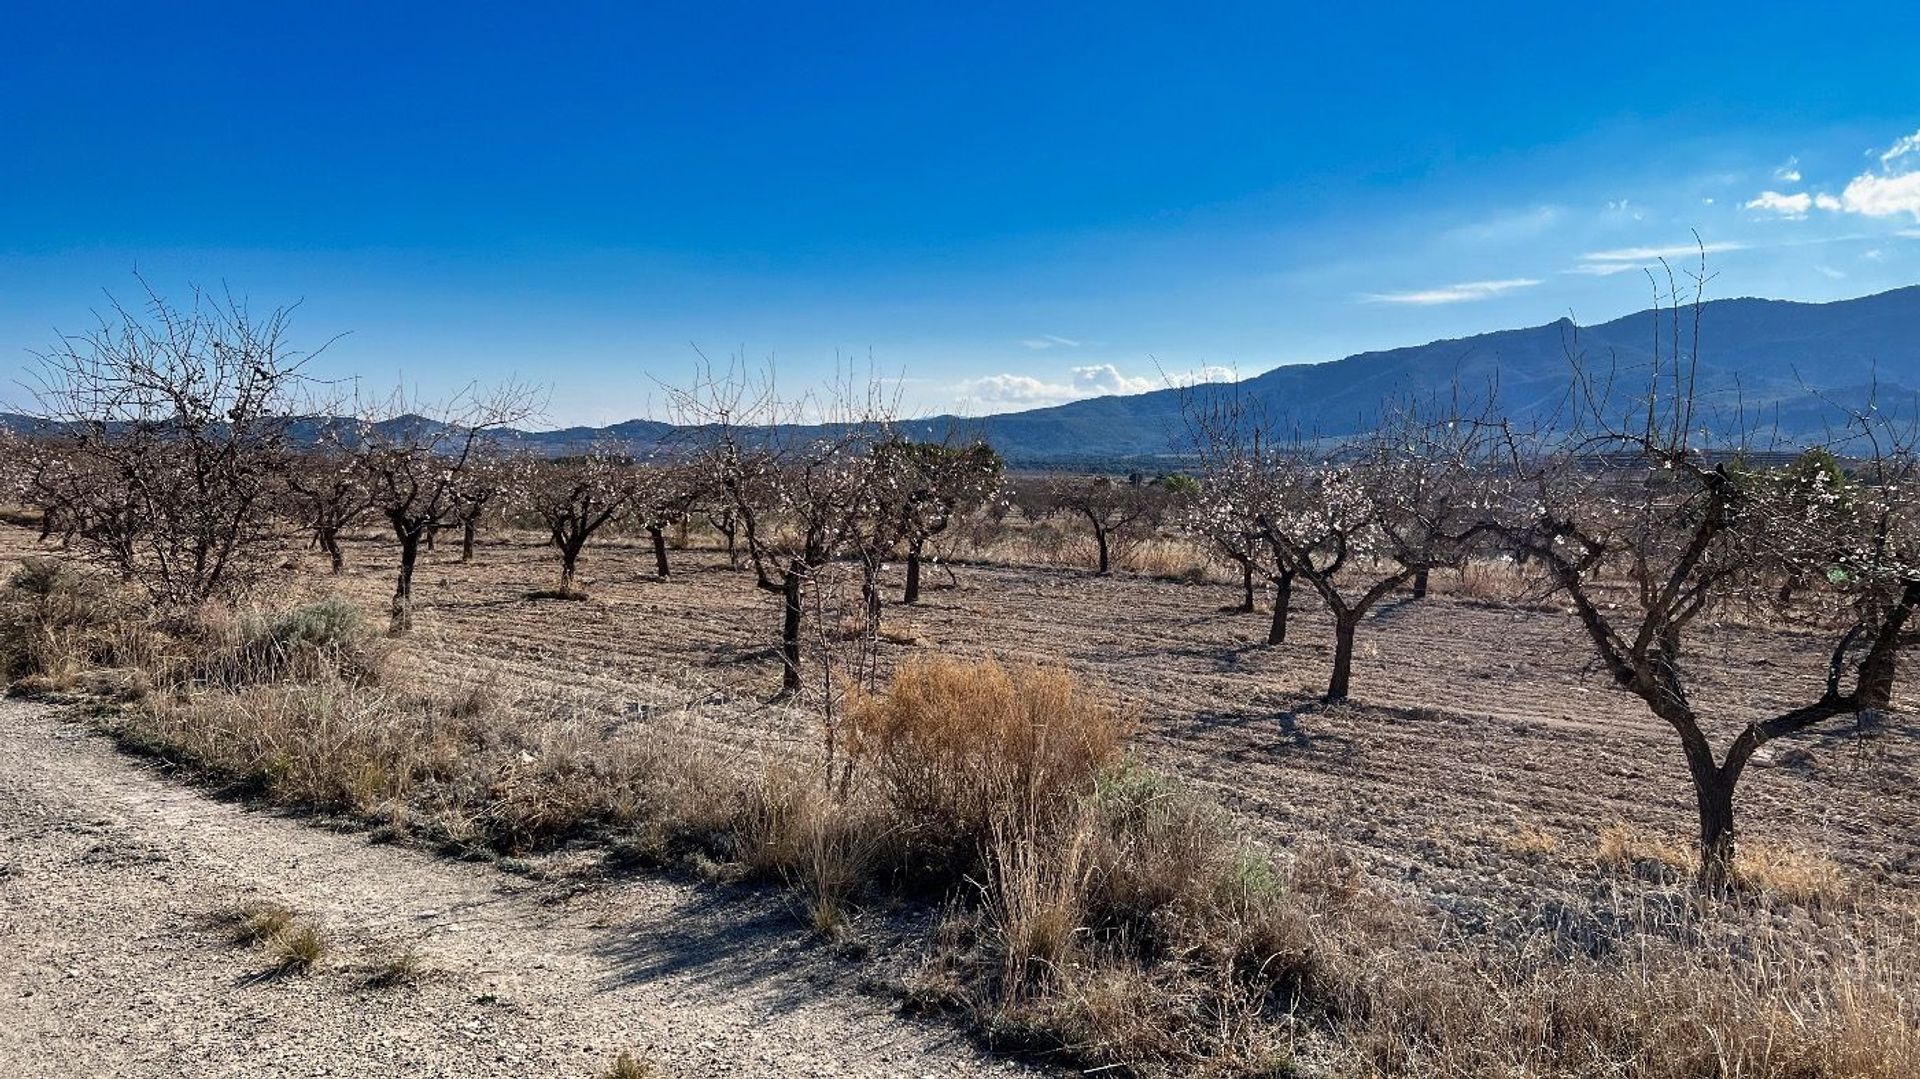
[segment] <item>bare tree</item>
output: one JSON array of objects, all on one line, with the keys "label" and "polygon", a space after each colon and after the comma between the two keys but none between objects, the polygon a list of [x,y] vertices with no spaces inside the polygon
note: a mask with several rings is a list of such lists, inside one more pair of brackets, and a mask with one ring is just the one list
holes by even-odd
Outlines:
[{"label": "bare tree", "polygon": [[635,484],[635,467],[622,455],[604,451],[594,451],[580,456],[551,461],[525,456],[516,461],[517,484],[526,507],[543,523],[561,559],[561,574],[555,595],[565,599],[582,596],[575,586],[578,561],[585,546],[595,533],[618,519],[630,506]]},{"label": "bare tree", "polygon": [[34,393],[45,429],[60,439],[68,465],[88,482],[69,491],[73,533],[85,550],[138,583],[162,606],[177,607],[245,592],[269,566],[281,538],[274,519],[274,496],[282,476],[290,407],[307,381],[301,371],[308,357],[287,344],[288,308],[256,319],[238,299],[196,291],[188,308],[174,307],[149,288],[139,312],[113,302],[92,331],[67,337],[37,357]]},{"label": "bare tree", "polygon": [[330,558],[330,572],[337,574],[345,568],[345,554],[340,542],[341,533],[366,517],[373,507],[373,494],[359,468],[359,457],[332,449],[320,449],[294,455],[289,462],[287,474],[287,498],[290,515],[304,527],[311,530],[315,544]]},{"label": "bare tree", "polygon": [[400,560],[391,610],[391,632],[399,636],[412,630],[412,584],[420,550],[431,529],[455,522],[461,502],[461,484],[497,431],[537,413],[535,393],[523,386],[507,385],[487,392],[471,386],[440,407],[415,407],[403,391],[363,412],[351,442],[379,513],[386,518],[400,546]]}]

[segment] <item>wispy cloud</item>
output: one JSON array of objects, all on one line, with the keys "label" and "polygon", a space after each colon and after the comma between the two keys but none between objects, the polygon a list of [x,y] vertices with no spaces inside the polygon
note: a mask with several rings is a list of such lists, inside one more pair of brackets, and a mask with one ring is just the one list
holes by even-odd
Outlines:
[{"label": "wispy cloud", "polygon": [[1027,348],[1038,351],[1042,351],[1057,348],[1078,348],[1082,345],[1081,341],[1050,334],[1044,334],[1034,338],[1024,339],[1020,343]]},{"label": "wispy cloud", "polygon": [[1721,241],[1705,244],[1679,244],[1659,246],[1641,246],[1589,252],[1581,256],[1579,262],[1565,272],[1594,276],[1606,276],[1640,269],[1661,260],[1727,252],[1744,249],[1747,244],[1731,241]]},{"label": "wispy cloud", "polygon": [[1460,283],[1432,289],[1410,291],[1367,294],[1362,298],[1368,302],[1428,306],[1483,300],[1539,285],[1541,280],[1528,278],[1508,279]]},{"label": "wispy cloud", "polygon": [[1799,163],[1797,156],[1789,158],[1786,163],[1774,171],[1775,178],[1785,183],[1798,183],[1803,179],[1802,174],[1798,167]]}]

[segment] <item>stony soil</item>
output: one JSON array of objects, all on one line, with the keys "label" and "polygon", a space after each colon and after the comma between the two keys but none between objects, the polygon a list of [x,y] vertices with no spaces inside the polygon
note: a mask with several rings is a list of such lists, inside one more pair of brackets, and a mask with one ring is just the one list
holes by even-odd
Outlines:
[{"label": "stony soil", "polygon": [[[1026,1074],[1014,1065],[986,1060],[952,1028],[903,1018],[884,998],[860,991],[861,966],[812,941],[779,901],[655,879],[582,882],[551,862],[544,880],[369,842],[367,837],[217,800],[150,770],[41,704],[0,703],[0,1075],[45,1077],[598,1076],[626,1049],[672,1076],[925,1076]],[[313,974],[275,975],[262,949],[235,943],[222,915],[250,899],[281,902],[321,923],[333,949]],[[416,949],[424,971],[412,985],[370,985],[375,968],[404,947]]]}]

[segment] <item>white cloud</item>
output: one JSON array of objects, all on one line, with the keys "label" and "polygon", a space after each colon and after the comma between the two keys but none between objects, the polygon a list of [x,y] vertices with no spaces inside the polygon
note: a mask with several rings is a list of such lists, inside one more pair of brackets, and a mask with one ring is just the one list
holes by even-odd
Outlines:
[{"label": "white cloud", "polygon": [[1803,178],[1798,166],[1798,157],[1789,157],[1786,163],[1774,171],[1775,178],[1785,183],[1799,183]]},{"label": "white cloud", "polygon": [[1608,276],[1619,273],[1639,269],[1639,265],[1631,262],[1588,262],[1577,264],[1568,271],[1572,273],[1595,276]]},{"label": "white cloud", "polygon": [[1035,338],[1024,339],[1019,343],[1028,348],[1034,350],[1046,350],[1058,347],[1063,348],[1079,348],[1083,342],[1047,333]]},{"label": "white cloud", "polygon": [[1366,294],[1364,299],[1369,302],[1416,305],[1435,305],[1483,300],[1540,284],[1538,279],[1517,278],[1509,279],[1461,283],[1433,289],[1399,292]]},{"label": "white cloud", "polygon": [[1881,217],[1909,214],[1920,221],[1920,170],[1896,175],[1863,174],[1850,181],[1842,194],[1840,201],[1847,212],[1873,217]]},{"label": "white cloud", "polygon": [[1804,192],[1788,194],[1767,190],[1755,198],[1745,203],[1744,208],[1777,214],[1790,219],[1804,218],[1814,202],[1812,197]]},{"label": "white cloud", "polygon": [[1834,268],[1822,265],[1815,265],[1815,270],[1824,276],[1836,280],[1845,278],[1846,274],[1844,272]]},{"label": "white cloud", "polygon": [[[1823,193],[1764,191],[1743,205],[1748,209],[1776,214],[1789,219],[1802,219],[1815,207],[1823,212],[1856,214],[1867,217],[1893,217],[1908,215],[1920,221],[1920,130],[1895,141],[1887,150],[1878,154],[1879,169],[1866,171],[1851,179],[1839,196]],[[1796,183],[1801,179],[1796,160],[1791,160],[1774,174],[1783,181]]]},{"label": "white cloud", "polygon": [[1035,405],[1057,403],[1074,398],[1075,393],[1071,386],[1046,382],[1030,376],[1003,373],[967,380],[956,387],[962,400],[972,403],[992,405]]},{"label": "white cloud", "polygon": [[1862,253],[1861,259],[1872,262],[1880,262],[1885,260],[1885,252],[1879,248],[1873,248]]},{"label": "white cloud", "polygon": [[1582,256],[1583,260],[1591,262],[1612,262],[1643,263],[1704,252],[1710,254],[1743,249],[1746,245],[1738,242],[1722,241],[1702,245],[1690,244],[1633,247],[1590,252]]},{"label": "white cloud", "polygon": [[1153,379],[1124,376],[1111,363],[1076,367],[1072,369],[1073,387],[1080,396],[1139,393],[1157,387]]},{"label": "white cloud", "polygon": [[1920,239],[1920,228],[1912,228],[1906,229],[1898,230],[1895,235],[1906,238]]},{"label": "white cloud", "polygon": [[[1066,379],[1058,381],[1024,374],[1000,373],[967,380],[953,387],[957,399],[963,407],[1038,407],[1103,395],[1139,393],[1162,387],[1162,382],[1155,378],[1127,376],[1110,363],[1070,367]],[[1201,373],[1224,369],[1201,368]]]}]

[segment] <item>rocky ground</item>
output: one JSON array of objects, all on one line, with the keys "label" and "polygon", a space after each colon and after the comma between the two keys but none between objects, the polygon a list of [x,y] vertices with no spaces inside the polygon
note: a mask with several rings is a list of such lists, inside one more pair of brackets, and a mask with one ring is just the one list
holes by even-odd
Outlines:
[{"label": "rocky ground", "polygon": [[[42,705],[0,700],[0,1032],[0,1075],[46,1077],[601,1076],[623,1049],[669,1076],[930,1076],[1027,1074],[1013,1064],[987,1060],[953,1028],[902,1017],[886,997],[861,991],[863,966],[812,940],[778,899],[655,879],[602,880],[570,870],[563,858],[533,865],[531,876],[372,843],[367,836],[218,800],[157,773]],[[332,948],[311,974],[276,974],[263,948],[235,943],[228,912],[257,899],[282,903],[320,924]],[[379,970],[410,949],[420,970],[406,985],[375,985]]]}]

